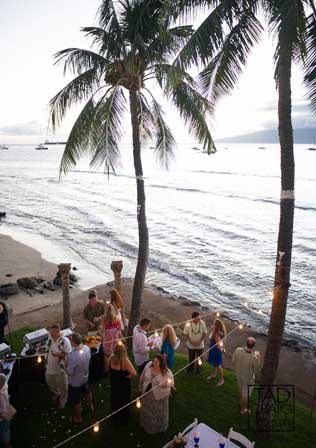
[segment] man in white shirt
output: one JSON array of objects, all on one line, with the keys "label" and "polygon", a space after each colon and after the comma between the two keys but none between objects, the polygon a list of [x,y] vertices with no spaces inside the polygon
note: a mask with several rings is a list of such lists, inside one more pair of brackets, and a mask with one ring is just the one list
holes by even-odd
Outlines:
[{"label": "man in white shirt", "polygon": [[88,405],[90,413],[94,411],[94,408],[92,402],[92,395],[90,391],[88,383],[90,362],[91,358],[91,351],[89,347],[82,344],[82,338],[80,334],[74,333],[71,339],[72,351],[68,357],[67,360],[66,370],[68,374],[69,384],[68,390],[69,394],[68,400],[74,407],[74,415],[71,420],[75,424],[80,424],[82,420],[81,396],[84,395]]},{"label": "man in white shirt", "polygon": [[71,352],[71,345],[69,339],[61,336],[60,327],[57,323],[51,326],[50,337],[48,341],[48,352],[45,376],[48,387],[54,395],[54,398],[59,400],[59,408],[64,408],[67,402],[68,390],[68,377],[65,371],[65,364],[66,358]]},{"label": "man in white shirt", "polygon": [[[205,322],[200,318],[200,313],[196,311],[192,313],[192,319],[185,324],[184,333],[187,343],[189,359],[189,365],[187,368],[187,372],[189,373],[194,371],[194,364],[196,368],[196,373],[199,374],[201,370],[199,365],[198,360],[202,353],[203,352],[205,335],[207,334],[207,330]],[[196,362],[193,361],[196,360]]]},{"label": "man in white shirt", "polygon": [[140,322],[140,325],[135,325],[133,332],[133,353],[135,362],[138,367],[138,373],[141,374],[145,366],[149,360],[150,345],[147,338],[146,332],[149,330],[151,321],[147,318],[143,318]]},{"label": "man in white shirt", "polygon": [[247,404],[248,398],[252,393],[253,387],[255,380],[255,376],[258,375],[260,368],[260,354],[258,351],[254,351],[256,341],[252,336],[247,339],[246,347],[240,347],[236,348],[233,354],[232,361],[236,374],[237,378],[237,382],[239,387],[240,393],[240,414],[243,415],[248,412]]}]

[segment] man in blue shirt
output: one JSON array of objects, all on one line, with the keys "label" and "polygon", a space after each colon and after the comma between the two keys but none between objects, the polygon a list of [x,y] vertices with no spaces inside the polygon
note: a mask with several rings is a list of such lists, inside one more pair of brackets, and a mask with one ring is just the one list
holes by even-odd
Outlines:
[{"label": "man in blue shirt", "polygon": [[75,424],[80,424],[82,420],[81,396],[83,394],[88,404],[90,412],[94,412],[94,409],[92,401],[92,395],[89,389],[88,383],[90,359],[91,359],[91,353],[90,348],[82,344],[82,338],[80,334],[73,333],[72,338],[72,353],[68,356],[66,370],[68,374],[69,385],[68,394],[68,400],[74,407],[74,414],[71,421]]}]

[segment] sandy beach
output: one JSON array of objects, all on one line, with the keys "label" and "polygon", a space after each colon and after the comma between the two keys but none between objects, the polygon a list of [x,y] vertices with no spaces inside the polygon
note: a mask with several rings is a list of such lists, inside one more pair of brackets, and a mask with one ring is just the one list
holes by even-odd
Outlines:
[{"label": "sandy beach", "polygon": [[[10,310],[10,326],[11,332],[26,325],[32,325],[38,327],[46,327],[54,322],[62,322],[62,298],[61,289],[57,287],[56,291],[47,291],[43,294],[34,293],[32,297],[22,291],[6,300],[7,305]],[[39,252],[4,235],[0,235],[0,283],[15,282],[17,278],[38,275],[52,282],[57,270],[57,266],[44,260]],[[171,294],[156,286],[147,284],[144,291],[142,310],[142,316],[149,317],[152,321],[152,328],[159,328],[166,323],[178,323],[190,318],[192,311],[199,310],[202,315],[206,315],[204,319],[209,329],[214,318],[216,310],[200,307],[198,302],[186,300]],[[299,350],[293,341],[285,341],[281,351],[277,380],[277,384],[296,384],[296,397],[301,399],[310,407],[316,385],[316,355],[315,350]],[[225,348],[224,368],[231,368],[231,356],[236,347],[243,346],[248,336],[254,336],[257,340],[257,349],[264,353],[266,341],[266,335],[256,333],[255,328],[245,327],[241,330],[237,329],[226,339]],[[80,290],[80,265],[76,273],[79,277],[79,284],[77,288],[71,290],[71,302],[73,319],[76,324],[76,330],[83,332],[85,327],[82,317],[82,310],[87,301],[87,291]],[[122,291],[126,304],[125,313],[128,317],[132,290],[132,279],[122,278]],[[109,290],[113,287],[112,278],[105,279],[105,284],[95,286],[101,299],[107,299]],[[229,332],[238,326],[238,322],[232,320],[224,314],[220,316],[224,321]],[[175,328],[179,337],[182,333],[183,325]],[[179,350],[186,353],[186,344],[182,343]],[[71,262],[71,260],[61,260],[61,262]],[[7,273],[13,276],[7,277]],[[124,267],[122,273],[124,278]]]}]

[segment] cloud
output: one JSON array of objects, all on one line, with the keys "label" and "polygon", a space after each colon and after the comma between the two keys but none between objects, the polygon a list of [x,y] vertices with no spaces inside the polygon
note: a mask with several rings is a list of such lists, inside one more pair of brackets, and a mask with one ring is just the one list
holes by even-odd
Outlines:
[{"label": "cloud", "polygon": [[[308,102],[304,101],[295,101],[294,99],[292,107],[292,120],[293,128],[297,129],[312,128],[316,128],[316,115],[312,111],[310,107]],[[274,117],[267,120],[263,122],[263,128],[266,129],[277,128],[278,124],[277,111],[277,106],[276,102],[271,102],[259,110],[266,112],[275,112]]]},{"label": "cloud", "polygon": [[43,126],[37,121],[30,121],[30,122],[11,124],[13,125],[9,125],[1,126],[0,124],[0,135],[15,136],[38,136],[42,134],[43,132],[42,130]]}]

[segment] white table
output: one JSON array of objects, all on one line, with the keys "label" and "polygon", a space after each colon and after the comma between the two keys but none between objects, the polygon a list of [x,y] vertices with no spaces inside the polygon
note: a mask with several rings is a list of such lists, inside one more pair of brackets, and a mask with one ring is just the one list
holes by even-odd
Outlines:
[{"label": "white table", "polygon": [[189,432],[183,436],[188,440],[187,447],[190,448],[194,448],[194,444],[193,437],[194,432],[199,432],[200,434],[199,448],[219,448],[219,439],[224,437],[225,443],[225,448],[241,448],[205,424],[204,423],[200,423]]}]

